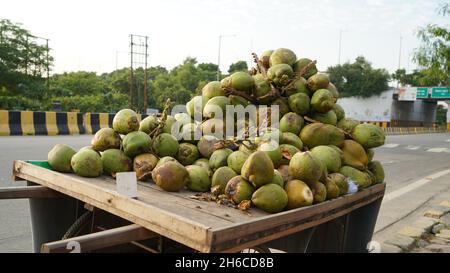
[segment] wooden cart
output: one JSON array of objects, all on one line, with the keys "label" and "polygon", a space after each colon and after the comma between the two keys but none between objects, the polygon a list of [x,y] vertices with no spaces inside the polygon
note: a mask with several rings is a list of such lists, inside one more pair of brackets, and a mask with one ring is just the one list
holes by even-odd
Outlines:
[{"label": "wooden cart", "polygon": [[[104,250],[119,246],[132,245],[151,252],[178,251],[209,252],[237,252],[247,249],[254,249],[261,252],[276,249],[288,252],[367,252],[366,245],[371,239],[385,188],[384,184],[374,185],[357,193],[340,197],[336,199],[312,206],[269,215],[255,207],[246,212],[212,202],[191,199],[193,192],[185,191],[172,193],[160,190],[154,183],[138,182],[138,199],[132,199],[117,193],[114,179],[104,176],[97,178],[84,178],[71,174],[58,173],[25,161],[14,161],[13,175],[16,180],[26,180],[30,186],[4,189],[0,193],[0,199],[11,198],[30,198],[30,202],[34,247],[35,251],[50,252],[68,252],[67,245],[74,241],[81,246],[81,251]],[[86,216],[86,210],[91,211],[89,223],[82,235],[61,240],[64,234],[80,216]]]}]

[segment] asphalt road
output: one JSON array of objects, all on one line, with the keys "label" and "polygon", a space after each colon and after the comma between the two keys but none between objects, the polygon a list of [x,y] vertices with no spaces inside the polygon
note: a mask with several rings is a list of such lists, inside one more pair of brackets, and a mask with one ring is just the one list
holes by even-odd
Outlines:
[{"label": "asphalt road", "polygon": [[[384,166],[386,175],[387,192],[381,208],[376,227],[376,235],[385,232],[393,225],[418,209],[435,196],[444,192],[450,192],[450,171],[446,173],[441,171],[450,170],[450,134],[428,134],[424,135],[387,136],[386,145],[375,150],[375,160],[380,160]],[[65,143],[78,149],[89,144],[91,136],[13,136],[11,137],[0,137],[0,187],[19,185],[23,182],[14,182],[10,179],[11,175],[12,161],[16,159],[45,159],[48,151],[57,143]],[[0,252],[31,252],[30,218],[27,200],[0,200]],[[428,183],[414,183],[420,180],[427,179]]]}]

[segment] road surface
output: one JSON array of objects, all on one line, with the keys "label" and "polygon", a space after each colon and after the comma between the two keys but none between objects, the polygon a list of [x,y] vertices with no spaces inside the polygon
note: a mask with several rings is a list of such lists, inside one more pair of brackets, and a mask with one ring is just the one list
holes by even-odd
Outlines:
[{"label": "road surface", "polygon": [[[375,237],[381,238],[387,236],[390,228],[418,209],[439,194],[450,193],[450,134],[426,134],[420,135],[388,136],[386,140],[386,145],[376,149],[375,160],[380,160],[384,166],[386,175],[387,192],[382,205],[377,223]],[[17,159],[45,159],[48,152],[54,144],[63,143],[70,145],[77,149],[89,145],[92,136],[13,136],[9,137],[0,137],[0,187],[20,185],[20,182],[10,181],[12,160]],[[31,240],[28,200],[0,200],[0,252],[31,252]]]}]

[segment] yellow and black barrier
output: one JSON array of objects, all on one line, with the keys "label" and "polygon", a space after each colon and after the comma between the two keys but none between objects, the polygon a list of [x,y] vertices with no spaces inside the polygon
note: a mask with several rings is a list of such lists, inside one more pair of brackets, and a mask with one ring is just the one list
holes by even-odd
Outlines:
[{"label": "yellow and black barrier", "polygon": [[12,111],[0,110],[0,135],[57,135],[80,134],[85,134],[85,129],[83,125],[83,113],[67,112],[62,112],[18,111]]}]

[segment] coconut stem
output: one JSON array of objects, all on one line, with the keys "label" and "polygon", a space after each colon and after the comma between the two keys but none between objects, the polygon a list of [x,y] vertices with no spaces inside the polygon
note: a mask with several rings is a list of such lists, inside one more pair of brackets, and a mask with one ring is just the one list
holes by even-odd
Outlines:
[{"label": "coconut stem", "polygon": [[307,70],[317,63],[317,61],[315,60],[313,61],[312,61],[309,63],[298,72],[300,73],[297,73],[298,77],[302,77],[306,72]]},{"label": "coconut stem", "polygon": [[222,89],[224,89],[226,96],[233,95],[241,96],[242,97],[248,100],[253,103],[256,103],[256,100],[251,96],[244,92],[240,91],[237,90],[230,87],[225,87]]},{"label": "coconut stem", "polygon": [[262,74],[265,79],[267,80],[267,73],[266,69],[259,58],[258,57],[256,53],[252,53],[252,55],[254,62],[255,62],[257,71]]},{"label": "coconut stem", "polygon": [[283,89],[282,92],[285,92],[286,89],[290,89],[296,80],[297,80],[303,76],[307,71],[310,68],[318,62],[315,60],[309,63],[304,67],[297,73],[296,74]]},{"label": "coconut stem", "polygon": [[158,125],[149,135],[151,138],[151,144],[150,146],[153,151],[153,142],[156,137],[162,133],[167,118],[171,103],[170,98],[168,98],[165,103],[165,105],[162,113],[161,120]]}]

